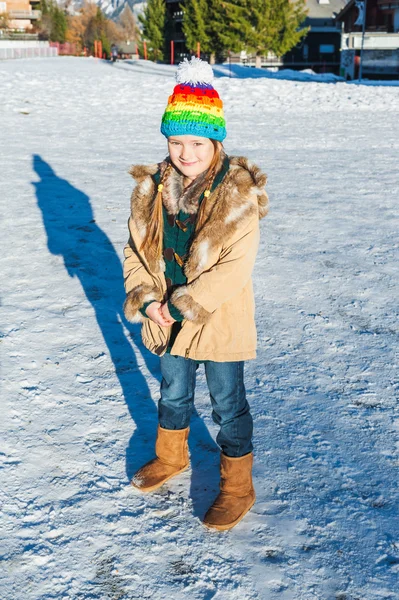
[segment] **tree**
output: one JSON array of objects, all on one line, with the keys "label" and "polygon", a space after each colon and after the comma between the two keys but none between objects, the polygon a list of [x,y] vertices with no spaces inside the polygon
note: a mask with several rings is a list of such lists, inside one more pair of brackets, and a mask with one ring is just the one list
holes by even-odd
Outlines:
[{"label": "tree", "polygon": [[130,41],[136,41],[140,38],[140,33],[133,13],[128,4],[127,3],[119,18],[119,25],[122,30],[123,34],[123,39]]},{"label": "tree", "polygon": [[81,14],[79,15],[72,15],[68,16],[68,27],[66,37],[66,41],[76,45],[80,51],[83,49],[83,39],[85,28],[83,23],[83,19]]},{"label": "tree", "polygon": [[107,26],[106,24],[107,20],[104,14],[99,7],[96,7],[96,11],[94,15],[92,10],[90,15],[83,35],[83,45],[89,48],[91,52],[93,52],[95,40],[101,40],[103,52],[104,52],[108,58],[110,54],[110,41],[107,34]]},{"label": "tree", "polygon": [[225,56],[228,50],[242,49],[242,31],[244,15],[244,9],[235,2],[224,0],[187,0],[182,7],[184,16],[183,21],[183,29],[186,39],[186,46],[194,52],[199,41],[201,46],[201,51],[211,55],[210,62],[215,63],[215,56],[221,58]]},{"label": "tree", "polygon": [[0,30],[3,29],[8,29],[9,25],[9,15],[6,13],[0,13]]},{"label": "tree", "polygon": [[297,0],[293,2],[289,0],[241,0],[244,5],[248,24],[244,32],[246,48],[258,56],[272,52],[278,57],[282,56],[299,43],[302,38],[307,34],[309,28],[300,28],[307,15],[305,0]]},{"label": "tree", "polygon": [[[242,2],[232,0],[230,1],[222,1],[218,13],[213,20],[215,32],[214,34],[218,42],[218,46],[224,50],[231,50],[236,52],[242,49],[244,44],[244,38],[243,34],[248,25],[247,20],[248,16]],[[222,26],[218,25],[222,20]]]},{"label": "tree", "polygon": [[93,3],[86,1],[83,4],[78,14],[73,15],[68,17],[68,22],[67,41],[77,44],[81,50],[85,47],[85,43],[86,37],[85,33],[90,21],[94,18],[97,13],[97,6]]},{"label": "tree", "polygon": [[109,19],[105,19],[105,29],[106,35],[108,39],[111,44],[117,44],[127,39],[125,30],[117,23]]},{"label": "tree", "polygon": [[245,49],[256,54],[260,67],[260,56],[269,52],[273,52],[278,56],[282,56],[298,43],[307,32],[307,28],[299,29],[306,17],[305,0],[187,0],[183,8],[184,14],[183,29],[186,36],[187,45],[190,49],[195,48],[197,40],[201,42],[201,49],[211,53],[211,63],[214,56],[225,57],[228,51],[238,52]]},{"label": "tree", "polygon": [[163,60],[164,54],[165,41],[164,32],[166,24],[166,7],[165,0],[148,0],[147,4],[144,10],[144,15],[140,15],[139,19],[143,26],[143,39],[149,42],[149,55],[152,60]]},{"label": "tree", "polygon": [[67,20],[66,16],[64,12],[55,2],[50,5],[50,16],[52,23],[50,34],[50,40],[62,43],[64,43],[66,39],[67,25]]},{"label": "tree", "polygon": [[109,56],[111,43],[117,43],[125,39],[125,33],[119,25],[108,19],[105,16],[95,3],[85,1],[78,14],[75,14],[68,17],[68,22],[67,41],[76,44],[81,51],[86,46],[92,53],[94,49],[94,40],[102,40],[103,51]]},{"label": "tree", "polygon": [[37,26],[41,38],[49,39],[52,41],[63,43],[66,41],[67,27],[67,18],[64,11],[52,0],[41,0],[41,19]]},{"label": "tree", "polygon": [[39,33],[39,38],[42,38],[48,40],[50,36],[52,25],[52,19],[51,19],[49,6],[45,0],[41,0],[40,7],[41,12],[41,16],[40,21],[35,24],[37,28]]},{"label": "tree", "polygon": [[207,27],[208,17],[208,4],[207,0],[187,0],[183,6],[182,4],[183,14],[183,31],[185,35],[186,45],[191,51],[195,51],[198,43],[200,43],[202,52],[208,53],[212,51],[211,39],[209,33],[209,28]]}]

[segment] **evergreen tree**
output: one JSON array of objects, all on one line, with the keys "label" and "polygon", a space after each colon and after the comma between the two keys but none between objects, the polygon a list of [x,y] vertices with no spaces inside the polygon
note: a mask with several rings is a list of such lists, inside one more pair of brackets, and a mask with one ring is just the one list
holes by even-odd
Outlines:
[{"label": "evergreen tree", "polygon": [[[307,14],[304,0],[209,0],[205,3],[206,9],[202,9],[203,19],[205,23],[205,34],[209,41],[205,46],[205,50],[224,58],[228,51],[238,52],[244,49],[255,53],[258,57],[271,51],[278,56],[282,56],[297,44],[307,34],[308,28],[299,29]],[[198,17],[194,18],[194,6],[201,10],[202,0],[187,0],[187,30],[184,29],[187,39],[187,46],[191,47],[194,37],[199,35],[201,21]]]},{"label": "evergreen tree", "polygon": [[252,0],[209,0],[207,3],[208,8],[206,28],[210,41],[211,62],[214,62],[215,55],[220,60],[224,60],[229,51],[238,52],[244,48],[250,27],[248,20],[248,5]]},{"label": "evergreen tree", "polygon": [[139,19],[143,26],[143,37],[149,44],[149,57],[154,60],[163,60],[165,45],[165,39],[164,34],[166,23],[166,7],[165,0],[148,0],[147,4],[144,10],[144,15],[140,15]]},{"label": "evergreen tree", "polygon": [[41,12],[42,16],[50,14],[49,13],[49,8],[47,3],[46,0],[41,0],[40,7]]},{"label": "evergreen tree", "polygon": [[50,15],[52,24],[51,29],[50,36],[50,40],[53,41],[64,43],[66,38],[67,26],[67,20],[66,16],[64,12],[55,2],[50,5]]},{"label": "evergreen tree", "polygon": [[193,52],[195,52],[197,47],[198,42],[200,43],[201,51],[207,53],[212,51],[211,39],[209,34],[208,21],[208,4],[207,0],[187,0],[183,6],[182,4],[183,14],[183,30],[186,40],[186,46]]},{"label": "evergreen tree", "polygon": [[201,46],[201,50],[211,55],[210,60],[211,63],[215,62],[215,57],[222,59],[226,56],[228,50],[235,50],[241,45],[242,35],[240,32],[242,27],[241,21],[243,10],[237,3],[224,0],[195,0],[197,1],[189,0],[185,4],[188,8],[188,13],[187,17],[185,12],[183,24],[183,29],[186,35],[185,22],[188,21],[187,28],[190,34],[189,39],[193,45],[192,49],[196,49],[196,42],[200,40]]},{"label": "evergreen tree", "polygon": [[258,56],[272,52],[278,57],[282,56],[295,46],[308,33],[308,28],[300,28],[307,15],[305,0],[270,0],[236,0],[244,8],[245,14],[243,34],[246,49],[253,52]]},{"label": "evergreen tree", "polygon": [[40,6],[41,14],[41,18],[36,26],[39,32],[39,37],[43,39],[48,39],[55,42],[65,43],[67,31],[67,17],[63,9],[62,10],[54,0],[41,0]]},{"label": "evergreen tree", "polygon": [[100,7],[97,8],[96,19],[97,39],[100,39],[102,43],[102,47],[103,53],[105,53],[108,58],[111,52],[110,48],[111,44],[108,38],[107,31],[106,18]]}]

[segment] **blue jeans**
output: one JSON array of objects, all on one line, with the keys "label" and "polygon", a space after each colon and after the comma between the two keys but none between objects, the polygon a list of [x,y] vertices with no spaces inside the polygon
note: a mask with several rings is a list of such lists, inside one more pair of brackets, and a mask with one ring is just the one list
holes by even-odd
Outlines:
[{"label": "blue jeans", "polygon": [[[205,361],[204,366],[212,407],[212,417],[214,421],[220,428],[216,440],[223,453],[230,457],[241,457],[253,450],[252,442],[253,422],[246,396],[243,377],[244,367],[244,362],[221,362]],[[191,416],[194,406],[194,396],[197,362],[191,359],[187,359],[167,353],[160,358],[162,378],[161,387],[161,396],[158,407],[159,424],[163,428],[173,430],[183,429],[189,426]]]}]

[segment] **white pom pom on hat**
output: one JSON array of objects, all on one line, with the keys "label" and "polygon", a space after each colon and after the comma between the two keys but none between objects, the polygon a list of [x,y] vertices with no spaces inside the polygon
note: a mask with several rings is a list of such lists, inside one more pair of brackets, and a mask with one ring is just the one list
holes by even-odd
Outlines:
[{"label": "white pom pom on hat", "polygon": [[211,85],[214,79],[214,76],[212,68],[207,62],[193,56],[190,61],[186,57],[179,65],[176,74],[176,81],[180,84],[191,84],[195,85],[200,84],[206,84]]}]

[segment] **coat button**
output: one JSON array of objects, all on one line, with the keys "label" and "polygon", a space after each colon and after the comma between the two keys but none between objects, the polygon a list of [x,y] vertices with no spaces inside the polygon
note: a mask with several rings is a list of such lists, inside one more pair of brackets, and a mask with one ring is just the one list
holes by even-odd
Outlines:
[{"label": "coat button", "polygon": [[169,214],[168,213],[167,218],[168,224],[172,227],[174,227],[175,226],[176,216],[177,215]]},{"label": "coat button", "polygon": [[169,261],[175,260],[174,259],[174,249],[170,247],[164,249],[164,258]]}]

